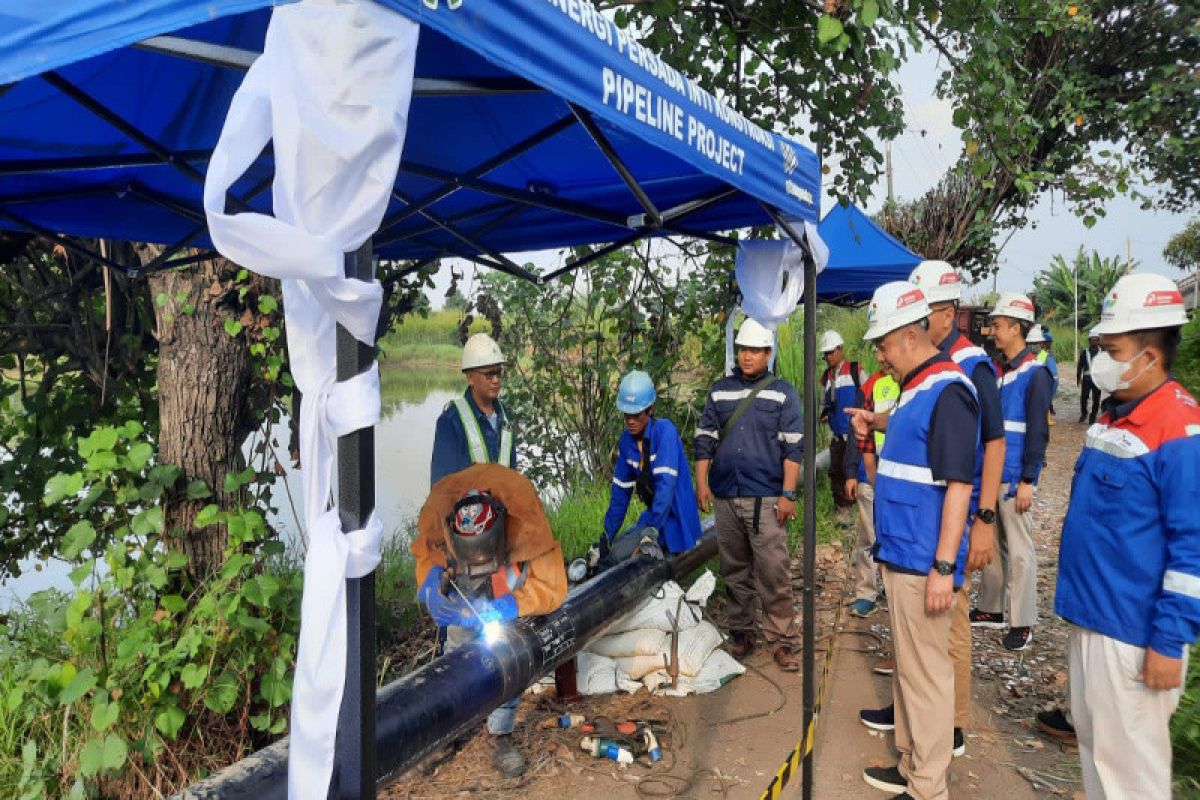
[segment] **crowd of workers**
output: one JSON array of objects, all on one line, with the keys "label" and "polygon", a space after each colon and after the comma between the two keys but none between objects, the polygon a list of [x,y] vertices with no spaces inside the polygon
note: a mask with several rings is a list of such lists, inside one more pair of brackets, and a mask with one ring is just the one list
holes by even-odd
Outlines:
[{"label": "crowd of workers", "polygon": [[[899,761],[892,767],[867,767],[864,781],[901,799],[948,798],[947,771],[953,757],[964,752],[970,705],[972,627],[1003,629],[1002,646],[1017,652],[1031,647],[1038,620],[1037,563],[1031,510],[1046,459],[1058,371],[1029,297],[1003,293],[989,315],[995,358],[960,333],[955,318],[962,290],[958,273],[944,261],[925,261],[908,279],[879,287],[869,305],[866,338],[880,367],[871,375],[846,358],[840,334],[824,333],[821,420],[831,428],[830,477],[835,506],[858,511],[851,614],[868,618],[886,596],[895,659],[875,669],[892,677],[893,704],[859,713],[864,725],[894,732]],[[1172,779],[1168,720],[1178,702],[1189,648],[1200,631],[1200,407],[1170,373],[1186,315],[1180,293],[1168,278],[1138,273],[1122,278],[1109,294],[1076,368],[1082,391],[1080,419],[1091,423],[1078,461],[1062,535],[1054,611],[1071,623],[1068,708],[1038,718],[1043,728],[1077,737],[1088,798],[1168,798]],[[774,333],[748,318],[736,334],[737,368],[710,387],[694,437],[694,488],[681,435],[671,421],[655,416],[656,388],[647,373],[633,370],[621,380],[616,404],[626,424],[617,446],[609,506],[590,560],[609,564],[640,549],[675,554],[693,547],[701,533],[699,512],[714,512],[730,652],[745,659],[762,639],[779,670],[798,671],[799,632],[792,593],[787,523],[795,518],[803,439],[800,402],[794,387],[771,371]],[[434,495],[441,497],[433,532],[416,551],[419,595],[453,646],[483,633],[489,623],[546,613],[561,603],[566,590],[548,525],[532,525],[545,544],[527,548],[538,560],[517,559],[503,529],[511,505],[537,496],[526,480],[508,494],[473,488],[486,468],[516,474],[515,427],[499,398],[506,360],[494,340],[479,333],[467,341],[461,365],[469,386],[438,418],[431,468]],[[496,765],[508,777],[524,772],[524,760],[511,743],[516,700],[492,712],[487,728],[496,738]],[[475,578],[476,595],[447,589],[447,571]],[[631,526],[624,523],[635,491],[646,508]],[[969,607],[969,575],[980,572],[977,607]]]}]

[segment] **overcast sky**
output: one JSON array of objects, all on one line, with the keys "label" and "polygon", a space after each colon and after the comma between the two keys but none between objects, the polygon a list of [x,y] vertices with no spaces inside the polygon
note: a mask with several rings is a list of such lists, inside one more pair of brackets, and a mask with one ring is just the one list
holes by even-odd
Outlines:
[{"label": "overcast sky", "polygon": [[[1161,253],[1169,238],[1186,225],[1189,215],[1140,210],[1139,204],[1123,197],[1110,202],[1106,214],[1090,231],[1064,204],[1060,196],[1043,196],[1028,216],[1032,224],[1014,234],[1000,253],[997,287],[1000,291],[1022,291],[1031,289],[1034,276],[1047,266],[1055,254],[1073,255],[1080,246],[1107,257],[1124,256],[1128,249],[1142,270],[1157,272],[1178,280],[1183,274],[1166,264]],[[961,132],[952,125],[952,106],[934,96],[939,61],[932,52],[915,55],[899,72],[904,96],[906,132],[892,143],[894,192],[899,201],[919,198],[955,163],[962,148]],[[435,308],[441,306],[451,275],[445,261],[430,296]],[[531,259],[540,269],[551,268],[562,261],[556,253],[542,253],[514,257],[519,263]],[[881,178],[865,210],[872,214],[880,210],[886,197],[886,182]],[[468,277],[475,268],[466,262],[457,262]],[[826,212],[835,200],[826,196],[821,210]],[[471,292],[471,281],[460,284],[465,291]],[[797,132],[796,138],[805,141],[804,132]],[[990,279],[980,290],[992,288]]]}]

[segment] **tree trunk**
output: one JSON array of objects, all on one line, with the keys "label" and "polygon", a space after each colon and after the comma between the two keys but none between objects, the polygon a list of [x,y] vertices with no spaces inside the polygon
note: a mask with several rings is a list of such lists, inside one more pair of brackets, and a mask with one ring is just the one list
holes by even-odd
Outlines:
[{"label": "tree trunk", "polygon": [[[242,445],[251,430],[253,417],[248,402],[251,380],[251,359],[244,334],[232,335],[226,330],[226,321],[240,318],[234,278],[238,268],[227,260],[218,258],[181,269],[162,271],[148,277],[154,303],[159,343],[158,383],[160,408],[159,461],[181,467],[186,482],[201,480],[211,488],[213,496],[200,500],[178,499],[165,507],[165,527],[191,561],[192,570],[203,574],[220,566],[229,539],[225,526],[215,524],[198,530],[193,523],[196,513],[210,502],[226,509],[237,499],[224,491],[226,474],[243,468]],[[155,255],[155,247],[142,250],[146,262]]]}]

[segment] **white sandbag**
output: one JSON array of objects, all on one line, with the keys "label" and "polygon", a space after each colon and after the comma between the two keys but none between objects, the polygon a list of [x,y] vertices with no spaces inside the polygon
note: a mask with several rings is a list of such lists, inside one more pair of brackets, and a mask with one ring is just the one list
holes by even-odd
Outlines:
[{"label": "white sandbag", "polygon": [[588,645],[587,651],[610,658],[654,655],[663,652],[665,648],[669,648],[669,634],[663,631],[652,629],[643,629],[608,635],[600,638]]},{"label": "white sandbag", "polygon": [[659,653],[651,655],[644,655],[620,658],[614,659],[616,666],[624,673],[634,680],[639,680],[649,673],[659,669],[663,669],[665,662],[664,657],[667,653]]},{"label": "white sandbag", "polygon": [[701,612],[686,602],[680,604],[679,599],[685,596],[683,590],[674,581],[668,581],[653,595],[623,617],[614,622],[607,631],[609,635],[633,630],[650,629],[670,632],[673,626],[671,621],[677,610],[679,611],[679,629],[683,630],[695,626],[701,620]]},{"label": "white sandbag", "polygon": [[613,659],[600,656],[582,650],[576,657],[577,676],[576,681],[577,690],[583,695],[590,695],[614,693],[619,690],[631,693],[638,691],[643,686],[640,682],[633,680],[626,674],[621,671]]},{"label": "white sandbag", "polygon": [[687,591],[685,596],[688,602],[700,606],[704,606],[712,594],[716,587],[717,582],[716,577],[710,570],[706,569],[702,575],[697,579]]},{"label": "white sandbag", "polygon": [[663,696],[682,696],[714,692],[729,681],[745,672],[746,668],[724,650],[716,649],[710,654],[700,672],[696,676],[679,675],[677,688],[672,689],[670,677],[665,670],[660,670],[644,675],[641,682],[650,692]]},{"label": "white sandbag", "polygon": [[[699,674],[709,656],[723,641],[722,633],[711,623],[706,620],[693,627],[680,632],[678,646],[679,674],[693,676]],[[666,647],[670,647],[669,636]]]}]

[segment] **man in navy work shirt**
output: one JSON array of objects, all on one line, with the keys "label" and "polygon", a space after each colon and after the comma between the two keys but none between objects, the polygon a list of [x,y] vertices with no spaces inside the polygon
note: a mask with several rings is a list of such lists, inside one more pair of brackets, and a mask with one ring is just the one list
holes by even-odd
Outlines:
[{"label": "man in navy work shirt", "polygon": [[1101,350],[1090,363],[1096,387],[1112,395],[1108,410],[1088,429],[1085,446],[1076,464],[1069,507],[1064,521],[1055,600],[1055,611],[1072,624],[1068,657],[1071,712],[1078,738],[1084,790],[1089,800],[1168,800],[1172,790],[1169,720],[1179,702],[1188,653],[1200,630],[1200,405],[1169,373],[1187,319],[1182,296],[1171,279],[1151,273],[1123,276],[1106,297],[1097,329]]},{"label": "man in navy work shirt", "polygon": [[490,336],[480,333],[470,337],[464,346],[461,368],[468,381],[468,387],[464,394],[447,405],[437,421],[431,463],[431,484],[435,484],[444,477],[476,463],[496,463],[516,469],[516,443],[511,420],[499,399],[505,360],[500,348]]},{"label": "man in navy work shirt", "polygon": [[947,800],[947,773],[953,750],[954,668],[949,652],[952,611],[965,569],[967,516],[976,472],[979,414],[974,388],[962,369],[931,342],[928,330],[930,310],[922,291],[910,282],[893,282],[878,288],[869,306],[866,339],[876,342],[885,360],[902,376],[901,395],[890,416],[887,435],[877,465],[875,491],[876,556],[887,592],[896,663],[892,686],[895,705],[895,744],[901,758],[895,767],[868,767],[863,774],[866,783],[902,799]]},{"label": "man in navy work shirt", "polygon": [[1031,511],[1035,487],[1044,463],[1049,436],[1048,416],[1053,394],[1053,380],[1049,371],[1025,341],[1034,324],[1034,305],[1028,297],[1018,293],[1004,293],[991,313],[992,336],[1000,352],[1000,394],[1006,439],[1001,498],[998,505],[1000,556],[983,570],[978,609],[971,611],[971,625],[988,628],[1004,628],[1007,614],[1009,629],[1001,641],[1008,650],[1023,651],[1032,641],[1032,629],[1037,619],[1037,555],[1034,543]]},{"label": "man in navy work shirt", "polygon": [[767,371],[773,347],[773,333],[751,318],[743,322],[736,337],[737,369],[711,387],[696,433],[695,445],[697,501],[702,512],[715,506],[716,528],[721,573],[728,593],[727,618],[732,640],[731,651],[737,658],[747,657],[754,647],[756,634],[755,599],[762,608],[762,633],[777,665],[785,671],[799,671],[797,651],[800,634],[794,612],[786,523],[796,516],[796,489],[802,452],[802,429],[799,399],[792,385]]}]

